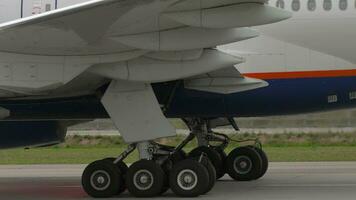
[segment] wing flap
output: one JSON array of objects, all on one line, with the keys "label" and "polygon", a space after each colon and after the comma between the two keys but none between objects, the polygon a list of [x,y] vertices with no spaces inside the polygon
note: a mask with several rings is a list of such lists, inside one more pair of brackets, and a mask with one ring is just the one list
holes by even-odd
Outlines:
[{"label": "wing flap", "polygon": [[241,74],[235,67],[229,67],[223,69],[190,78],[185,80],[184,84],[186,88],[196,90],[209,92],[216,93],[227,94],[241,92],[251,90],[268,86],[268,83],[264,80],[246,77]]}]

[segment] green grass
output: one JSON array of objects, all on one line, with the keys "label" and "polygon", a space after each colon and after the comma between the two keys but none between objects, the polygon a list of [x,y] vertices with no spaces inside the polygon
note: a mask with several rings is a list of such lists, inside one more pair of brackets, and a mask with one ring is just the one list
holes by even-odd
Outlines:
[{"label": "green grass", "polygon": [[[123,150],[122,148],[100,148],[92,147],[94,148],[87,147],[89,148],[51,148],[21,149],[4,150],[0,151],[0,164],[85,164],[98,159],[114,156]],[[350,146],[336,146],[330,147],[323,146],[319,147],[266,147],[264,148],[269,157],[270,161],[286,162],[303,161],[356,161],[356,147]],[[137,154],[136,152],[126,159],[126,162],[131,163],[137,159]]]},{"label": "green grass", "polygon": [[[337,134],[326,133],[322,134],[292,134],[274,135],[258,134],[260,135],[246,134],[234,138],[238,139],[242,139],[259,137],[264,144],[264,149],[267,153],[271,161],[282,161],[286,162],[301,161],[356,161],[356,134]],[[0,164],[86,164],[95,160],[107,157],[114,157],[123,151],[126,146],[121,137],[87,136],[72,136],[67,138],[65,143],[51,147],[41,148],[22,149],[0,150]],[[174,146],[183,139],[183,135],[182,136],[159,140],[158,142]],[[137,159],[137,154],[136,152],[127,158],[126,162],[131,163]],[[196,146],[195,140],[185,148],[187,152]],[[232,142],[226,152],[230,151],[240,144]]]}]

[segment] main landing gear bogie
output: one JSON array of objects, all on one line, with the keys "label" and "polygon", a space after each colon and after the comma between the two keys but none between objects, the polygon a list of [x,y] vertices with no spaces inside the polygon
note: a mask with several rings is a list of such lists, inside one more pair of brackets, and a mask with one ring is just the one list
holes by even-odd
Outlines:
[{"label": "main landing gear bogie", "polygon": [[[178,196],[185,197],[194,197],[206,194],[211,191],[217,180],[227,174],[236,181],[251,181],[256,180],[264,176],[268,168],[268,158],[260,145],[252,145],[240,146],[234,149],[227,155],[225,151],[231,140],[228,136],[211,131],[207,122],[203,120],[195,120],[194,123],[186,123],[192,132],[176,147],[171,147],[159,144],[152,141],[147,141],[129,145],[127,149],[116,158],[108,158],[91,163],[84,171],[82,177],[82,184],[84,189],[90,196],[100,198],[112,197],[120,194],[127,190],[131,194],[136,197],[152,197],[161,195],[170,189]],[[140,159],[129,167],[122,161],[136,149],[139,151]],[[194,139],[198,139],[198,147],[194,149],[187,154],[182,149]],[[210,144],[214,142],[214,146]]]}]

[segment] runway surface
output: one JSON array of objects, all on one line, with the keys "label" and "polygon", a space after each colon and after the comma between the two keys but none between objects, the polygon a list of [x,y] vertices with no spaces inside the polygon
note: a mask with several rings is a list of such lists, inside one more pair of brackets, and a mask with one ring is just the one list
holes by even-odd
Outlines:
[{"label": "runway surface", "polygon": [[[251,182],[237,182],[233,181],[227,176],[217,183],[213,190],[208,194],[200,197],[200,199],[243,200],[348,200],[352,200],[356,199],[356,162],[326,162],[324,163],[271,163],[270,169],[264,178],[260,180]],[[29,166],[0,166],[0,199],[8,200],[29,199],[45,199],[49,200],[54,199],[91,199],[82,191],[80,183],[80,176],[84,167],[83,165],[33,165]],[[178,199],[169,191],[164,196],[154,199]],[[127,193],[116,198],[125,199],[133,198]]]}]

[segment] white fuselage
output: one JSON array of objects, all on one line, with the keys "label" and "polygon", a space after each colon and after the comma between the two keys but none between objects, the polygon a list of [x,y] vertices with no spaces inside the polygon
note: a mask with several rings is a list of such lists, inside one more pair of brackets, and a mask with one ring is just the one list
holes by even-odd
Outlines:
[{"label": "white fuselage", "polygon": [[[291,19],[278,23],[256,28],[263,34],[260,37],[220,47],[225,51],[238,55],[241,55],[247,59],[246,63],[238,66],[239,70],[244,73],[277,72],[310,71],[356,69],[356,9],[354,0],[347,0],[347,6],[341,4],[345,0],[331,0],[331,4],[327,4],[329,0],[315,0],[315,10],[312,3],[308,9],[308,3],[314,1],[302,0],[284,0],[284,9],[294,13]],[[277,6],[277,0],[270,0],[269,5]],[[291,9],[294,1],[295,10]],[[298,10],[296,4],[300,6]]]}]

